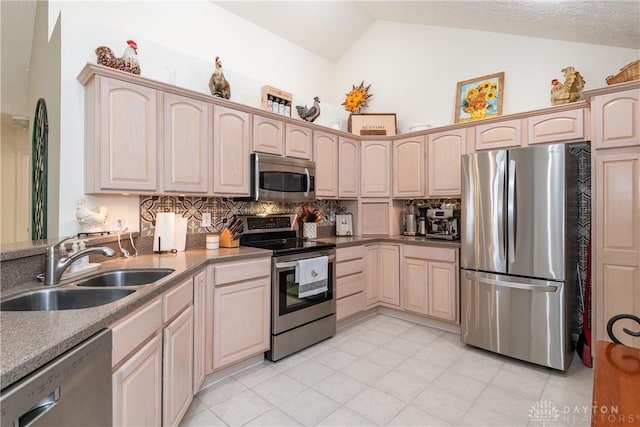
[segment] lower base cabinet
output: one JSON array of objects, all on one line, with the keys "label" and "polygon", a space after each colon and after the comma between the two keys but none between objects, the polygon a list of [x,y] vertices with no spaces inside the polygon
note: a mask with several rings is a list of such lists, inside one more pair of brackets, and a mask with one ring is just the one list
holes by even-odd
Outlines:
[{"label": "lower base cabinet", "polygon": [[188,409],[193,399],[193,307],[190,306],[164,329],[163,336],[163,407],[163,426],[177,426]]},{"label": "lower base cabinet", "polygon": [[158,333],[140,349],[131,356],[118,368],[113,373],[112,379],[113,407],[113,426],[161,426],[162,410],[162,334]]},{"label": "lower base cabinet", "polygon": [[366,260],[366,250],[364,246],[353,246],[355,247],[340,248],[336,249],[336,319],[338,321],[364,310],[365,306]]}]

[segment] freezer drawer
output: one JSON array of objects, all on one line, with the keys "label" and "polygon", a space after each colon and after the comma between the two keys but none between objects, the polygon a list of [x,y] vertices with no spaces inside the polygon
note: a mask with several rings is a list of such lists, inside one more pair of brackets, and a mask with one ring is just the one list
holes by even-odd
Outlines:
[{"label": "freezer drawer", "polygon": [[570,310],[567,290],[564,282],[558,282],[521,278],[472,271],[461,269],[461,338],[464,343],[529,362],[562,370],[568,369],[572,354],[572,346],[569,314]]}]

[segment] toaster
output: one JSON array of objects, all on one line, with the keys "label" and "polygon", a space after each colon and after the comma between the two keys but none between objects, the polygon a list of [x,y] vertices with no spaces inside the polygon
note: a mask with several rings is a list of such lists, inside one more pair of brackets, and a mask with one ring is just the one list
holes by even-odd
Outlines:
[{"label": "toaster", "polygon": [[336,214],[336,236],[353,236],[353,218],[352,214]]}]

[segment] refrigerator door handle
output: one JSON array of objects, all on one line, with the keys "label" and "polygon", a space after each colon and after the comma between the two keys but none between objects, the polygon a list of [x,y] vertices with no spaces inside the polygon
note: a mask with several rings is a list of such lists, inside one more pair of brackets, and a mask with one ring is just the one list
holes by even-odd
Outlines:
[{"label": "refrigerator door handle", "polygon": [[471,274],[466,272],[465,277],[469,280],[475,282],[484,284],[500,286],[525,290],[543,292],[556,292],[557,286],[538,285],[532,284],[527,284],[514,282],[510,282],[488,278]]},{"label": "refrigerator door handle", "polygon": [[516,210],[515,212],[516,204],[516,189],[515,185],[516,181],[516,162],[510,159],[509,164],[508,178],[507,211],[507,225],[509,262],[516,262],[516,253],[515,249],[516,241]]},{"label": "refrigerator door handle", "polygon": [[498,165],[498,198],[497,202],[498,206],[497,212],[498,230],[499,257],[500,261],[505,259],[505,248],[506,244],[504,234],[504,203],[505,181],[505,163],[501,161]]}]

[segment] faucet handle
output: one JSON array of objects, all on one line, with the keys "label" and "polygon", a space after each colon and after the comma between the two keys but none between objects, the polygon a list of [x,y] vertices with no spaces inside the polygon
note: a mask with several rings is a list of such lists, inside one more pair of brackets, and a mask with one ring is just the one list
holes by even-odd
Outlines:
[{"label": "faucet handle", "polygon": [[56,253],[56,248],[61,248],[59,247],[65,243],[66,241],[77,237],[74,235],[71,236],[65,237],[61,240],[54,244],[48,247],[47,250],[48,254],[53,255],[57,254]]}]

